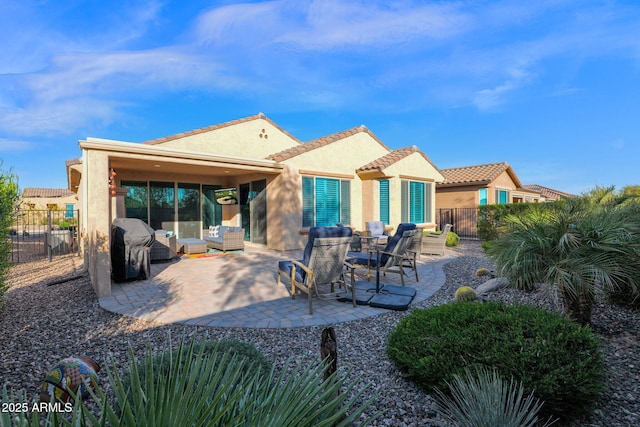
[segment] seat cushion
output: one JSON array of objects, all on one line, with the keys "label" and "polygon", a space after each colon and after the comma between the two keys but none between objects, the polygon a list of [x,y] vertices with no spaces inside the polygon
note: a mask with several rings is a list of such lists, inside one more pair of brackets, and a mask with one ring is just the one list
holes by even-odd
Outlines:
[{"label": "seat cushion", "polygon": [[[287,277],[291,278],[291,274],[293,266],[293,264],[290,260],[278,261],[278,270],[283,272]],[[306,276],[306,272],[302,269],[296,266],[296,281],[303,283]],[[301,260],[298,262],[302,262]]]}]

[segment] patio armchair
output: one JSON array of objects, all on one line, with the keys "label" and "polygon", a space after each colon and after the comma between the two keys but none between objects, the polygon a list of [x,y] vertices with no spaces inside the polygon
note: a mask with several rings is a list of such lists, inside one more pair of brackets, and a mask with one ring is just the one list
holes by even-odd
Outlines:
[{"label": "patio armchair", "polygon": [[446,244],[447,236],[453,226],[450,224],[446,224],[441,234],[426,234],[423,236],[421,253],[423,254],[444,255]]},{"label": "patio armchair", "polygon": [[[389,272],[399,273],[401,278],[401,282],[404,287],[404,262],[406,251],[414,236],[418,231],[415,224],[409,223],[400,223],[395,234],[389,241],[383,250],[381,250],[379,260],[376,256],[376,251],[370,250],[368,254],[353,252],[349,253],[346,261],[355,268],[367,268],[367,278],[369,281],[371,274],[371,270],[377,268],[385,274]],[[416,281],[417,279],[417,270],[416,272]]]},{"label": "patio armchair", "polygon": [[368,235],[374,237],[378,237],[377,242],[382,245],[388,243],[389,236],[385,233],[385,224],[381,221],[370,221],[365,224]]},{"label": "patio armchair", "polygon": [[419,281],[417,267],[417,260],[420,256],[421,252],[423,237],[423,229],[416,229],[416,232],[412,239],[409,243],[407,248],[405,252],[405,256],[403,262],[403,267],[407,267],[414,271],[416,277],[416,281]]},{"label": "patio armchair", "polygon": [[[308,240],[304,250],[303,259],[299,260],[286,260],[278,262],[277,282],[280,286],[282,275],[290,281],[291,287],[291,298],[295,299],[297,288],[308,295],[309,314],[313,314],[312,299],[313,293],[320,299],[337,299],[345,296],[350,289],[354,308],[356,306],[352,275],[351,283],[347,283],[345,276],[345,261],[352,239],[352,229],[348,227],[312,227],[309,231]],[[336,292],[335,285],[345,288],[340,292]]]},{"label": "patio armchair", "polygon": [[173,232],[165,230],[155,230],[155,240],[152,245],[150,255],[151,261],[162,260],[168,260],[174,258],[177,253],[176,235]]}]

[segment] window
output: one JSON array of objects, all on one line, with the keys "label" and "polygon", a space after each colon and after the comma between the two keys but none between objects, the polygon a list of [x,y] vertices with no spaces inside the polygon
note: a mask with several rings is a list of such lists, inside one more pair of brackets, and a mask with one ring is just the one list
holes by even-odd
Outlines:
[{"label": "window", "polygon": [[401,222],[422,223],[431,222],[431,183],[415,181],[409,181],[403,180],[401,183]]},{"label": "window", "polygon": [[379,205],[380,219],[384,224],[389,225],[390,221],[390,203],[389,184],[389,180],[379,180]]},{"label": "window", "polygon": [[162,229],[170,231],[178,231],[174,229],[175,213],[175,191],[173,182],[149,182],[149,205],[150,221],[149,225],[156,230]]},{"label": "window", "polygon": [[498,189],[497,191],[496,189],[496,203],[499,204],[505,204],[509,203],[509,194],[508,190],[502,190]]},{"label": "window", "polygon": [[146,182],[136,181],[122,181],[121,186],[128,189],[125,199],[126,218],[135,218],[140,219],[148,223],[148,188]]},{"label": "window", "polygon": [[488,205],[488,189],[484,188],[481,188],[479,191],[479,205],[483,206],[484,205]]},{"label": "window", "polygon": [[335,179],[315,177],[302,177],[302,222],[303,227],[320,226],[334,226],[339,223],[349,224],[350,220],[350,181]]},{"label": "window", "polygon": [[74,216],[75,206],[72,204],[66,204],[65,207],[65,218],[74,218]]}]

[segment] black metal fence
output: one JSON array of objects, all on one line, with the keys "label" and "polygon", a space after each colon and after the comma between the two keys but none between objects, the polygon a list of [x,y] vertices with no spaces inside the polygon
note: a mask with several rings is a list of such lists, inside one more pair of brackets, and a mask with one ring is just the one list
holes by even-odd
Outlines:
[{"label": "black metal fence", "polygon": [[12,225],[9,232],[9,237],[11,244],[11,250],[9,261],[15,263],[46,259],[52,261],[63,256],[80,256],[80,250],[78,242],[79,210],[34,210],[28,209],[15,211],[13,215]]},{"label": "black metal fence", "polygon": [[467,239],[478,239],[477,227],[478,213],[478,208],[439,208],[437,211],[437,224],[441,230],[445,224],[452,224],[452,229],[460,238]]}]

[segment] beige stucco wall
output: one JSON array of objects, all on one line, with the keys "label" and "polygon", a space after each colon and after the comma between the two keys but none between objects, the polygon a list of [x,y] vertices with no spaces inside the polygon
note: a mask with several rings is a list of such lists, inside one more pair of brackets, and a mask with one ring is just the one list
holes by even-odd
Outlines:
[{"label": "beige stucco wall", "polygon": [[163,146],[209,153],[255,158],[264,158],[271,154],[275,153],[300,144],[300,143],[265,119],[260,118],[227,126],[165,142],[159,145]]},{"label": "beige stucco wall", "polygon": [[84,224],[83,235],[85,239],[85,255],[92,261],[88,263],[89,272],[94,290],[98,297],[111,296],[111,270],[110,249],[111,199],[108,180],[109,172],[109,164],[108,155],[105,151],[85,150],[83,160],[86,165],[83,180],[86,180],[86,188],[90,189],[86,194],[86,215],[83,214]]},{"label": "beige stucco wall", "polygon": [[[387,149],[380,144],[366,132],[360,132],[345,138],[296,156],[282,162],[296,171],[302,171],[306,174],[315,175],[333,176],[339,178],[351,180],[351,225],[359,229],[363,229],[364,222],[372,219],[368,217],[364,217],[360,207],[364,198],[363,181],[356,175],[356,170],[362,166],[388,153]],[[301,227],[302,221],[300,216],[297,227]],[[301,176],[298,172],[297,180],[301,183]],[[297,196],[300,200],[302,195],[298,190]],[[301,199],[298,205],[301,206]]]},{"label": "beige stucco wall", "polygon": [[[438,170],[431,165],[420,153],[414,153],[387,167],[384,172],[388,176],[394,176],[390,180],[390,222],[392,226],[401,222],[401,180],[423,181],[429,185],[431,202],[430,206],[431,210],[426,215],[426,222],[419,225],[425,228],[432,228],[435,224],[435,211],[436,207],[435,186],[435,181],[441,181],[444,179]],[[377,209],[379,218],[379,203]],[[379,186],[377,192],[379,195]]]},{"label": "beige stucco wall", "polygon": [[57,209],[62,210],[66,210],[66,205],[70,204],[74,205],[74,210],[77,209],[78,201],[76,198],[76,194],[64,197],[53,197],[49,198],[39,197],[30,197],[22,198],[21,203],[23,209],[29,209],[44,210],[48,209],[48,205],[57,205]]},{"label": "beige stucco wall", "polygon": [[443,208],[472,208],[479,205],[479,187],[455,187],[451,188],[437,189],[436,194],[436,204],[438,209]]}]

